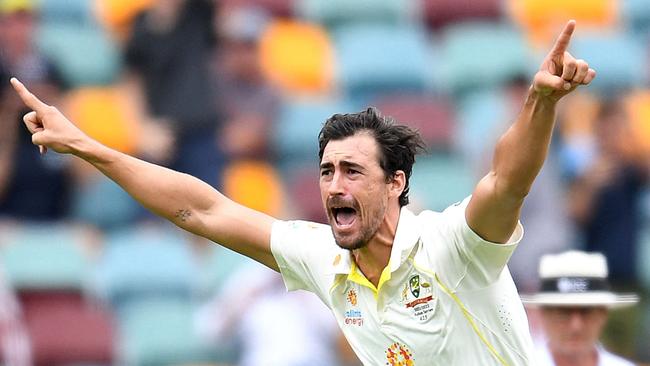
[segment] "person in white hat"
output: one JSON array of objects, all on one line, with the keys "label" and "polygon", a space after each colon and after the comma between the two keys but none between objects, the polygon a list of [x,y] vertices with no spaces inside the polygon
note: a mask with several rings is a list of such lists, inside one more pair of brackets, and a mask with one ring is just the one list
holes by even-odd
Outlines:
[{"label": "person in white hat", "polygon": [[610,291],[607,280],[608,272],[606,259],[601,253],[588,253],[580,251],[569,251],[560,254],[543,256],[540,262],[539,271],[541,282],[540,293],[528,296],[522,296],[522,300],[527,307],[540,307],[541,324],[545,334],[544,341],[536,344],[539,366],[551,365],[560,366],[632,366],[632,363],[605,350],[598,341],[607,320],[609,309],[630,306],[639,301],[635,294],[617,294]]}]

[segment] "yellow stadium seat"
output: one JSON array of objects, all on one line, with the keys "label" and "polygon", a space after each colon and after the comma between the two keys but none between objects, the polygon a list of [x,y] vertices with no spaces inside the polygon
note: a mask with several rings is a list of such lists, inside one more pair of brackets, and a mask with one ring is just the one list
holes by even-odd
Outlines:
[{"label": "yellow stadium seat", "polygon": [[106,145],[123,152],[132,154],[136,152],[138,139],[138,125],[136,115],[128,100],[114,88],[108,87],[88,87],[74,90],[67,95],[64,103],[66,112],[69,117],[82,131]]},{"label": "yellow stadium seat", "polygon": [[315,24],[286,20],[278,20],[268,26],[260,41],[260,54],[262,68],[269,79],[290,94],[326,94],[332,86],[333,64],[333,48],[326,31],[321,27]]},{"label": "yellow stadium seat", "polygon": [[95,0],[95,11],[98,18],[106,28],[116,35],[118,39],[125,39],[130,29],[132,22],[136,15],[150,7],[154,0]]},{"label": "yellow stadium seat", "polygon": [[626,107],[627,107],[631,117],[632,126],[634,130],[634,135],[638,137],[637,141],[645,153],[650,153],[650,90],[643,90],[630,94],[626,100]]},{"label": "yellow stadium seat", "polygon": [[249,160],[233,161],[224,171],[223,188],[224,194],[239,203],[245,206],[268,214],[274,216],[280,215],[283,199],[283,191],[281,181],[277,172],[271,165],[266,162]]},{"label": "yellow stadium seat", "polygon": [[555,38],[562,26],[570,19],[575,19],[581,29],[593,27],[603,28],[614,25],[618,17],[619,5],[617,0],[508,0],[508,11],[513,19],[526,30],[533,44],[545,46]]}]

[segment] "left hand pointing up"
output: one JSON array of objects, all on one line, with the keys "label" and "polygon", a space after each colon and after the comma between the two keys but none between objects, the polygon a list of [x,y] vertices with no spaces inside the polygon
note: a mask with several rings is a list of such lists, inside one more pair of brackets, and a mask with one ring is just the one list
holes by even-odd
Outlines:
[{"label": "left hand pointing up", "polygon": [[566,25],[558,38],[549,54],[545,58],[539,70],[534,77],[533,86],[534,90],[544,96],[557,100],[561,98],[574,90],[580,85],[587,85],[595,78],[596,74],[595,70],[589,67],[588,63],[584,60],[574,58],[567,50],[576,25],[575,20],[570,20]]}]

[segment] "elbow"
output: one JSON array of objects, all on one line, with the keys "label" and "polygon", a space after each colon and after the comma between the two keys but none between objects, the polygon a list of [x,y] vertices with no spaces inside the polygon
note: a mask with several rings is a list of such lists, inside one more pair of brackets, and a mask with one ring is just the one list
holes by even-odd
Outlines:
[{"label": "elbow", "polygon": [[523,202],[530,192],[532,185],[526,181],[519,180],[497,175],[495,175],[494,187],[494,191],[498,197],[501,197],[504,201],[519,205],[523,203]]}]

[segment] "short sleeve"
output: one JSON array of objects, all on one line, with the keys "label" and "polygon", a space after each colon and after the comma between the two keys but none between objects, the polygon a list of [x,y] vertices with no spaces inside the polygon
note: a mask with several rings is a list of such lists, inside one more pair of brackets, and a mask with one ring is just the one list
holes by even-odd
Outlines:
[{"label": "short sleeve", "polygon": [[286,286],[289,291],[303,289],[319,294],[319,289],[323,287],[323,280],[322,271],[323,263],[322,259],[326,251],[323,238],[327,235],[327,226],[305,221],[282,221],[278,220],[272,225],[271,244],[272,253],[277,263]]},{"label": "short sleeve", "polygon": [[490,285],[496,281],[506,266],[512,254],[523,237],[523,227],[519,221],[509,241],[504,244],[491,242],[483,239],[469,227],[465,214],[471,196],[464,200],[447,208],[441,215],[441,222],[442,228],[440,232],[443,237],[443,246],[436,251],[440,258],[437,262],[437,267],[442,267],[442,273],[446,274],[448,283],[456,290],[482,288]]}]

